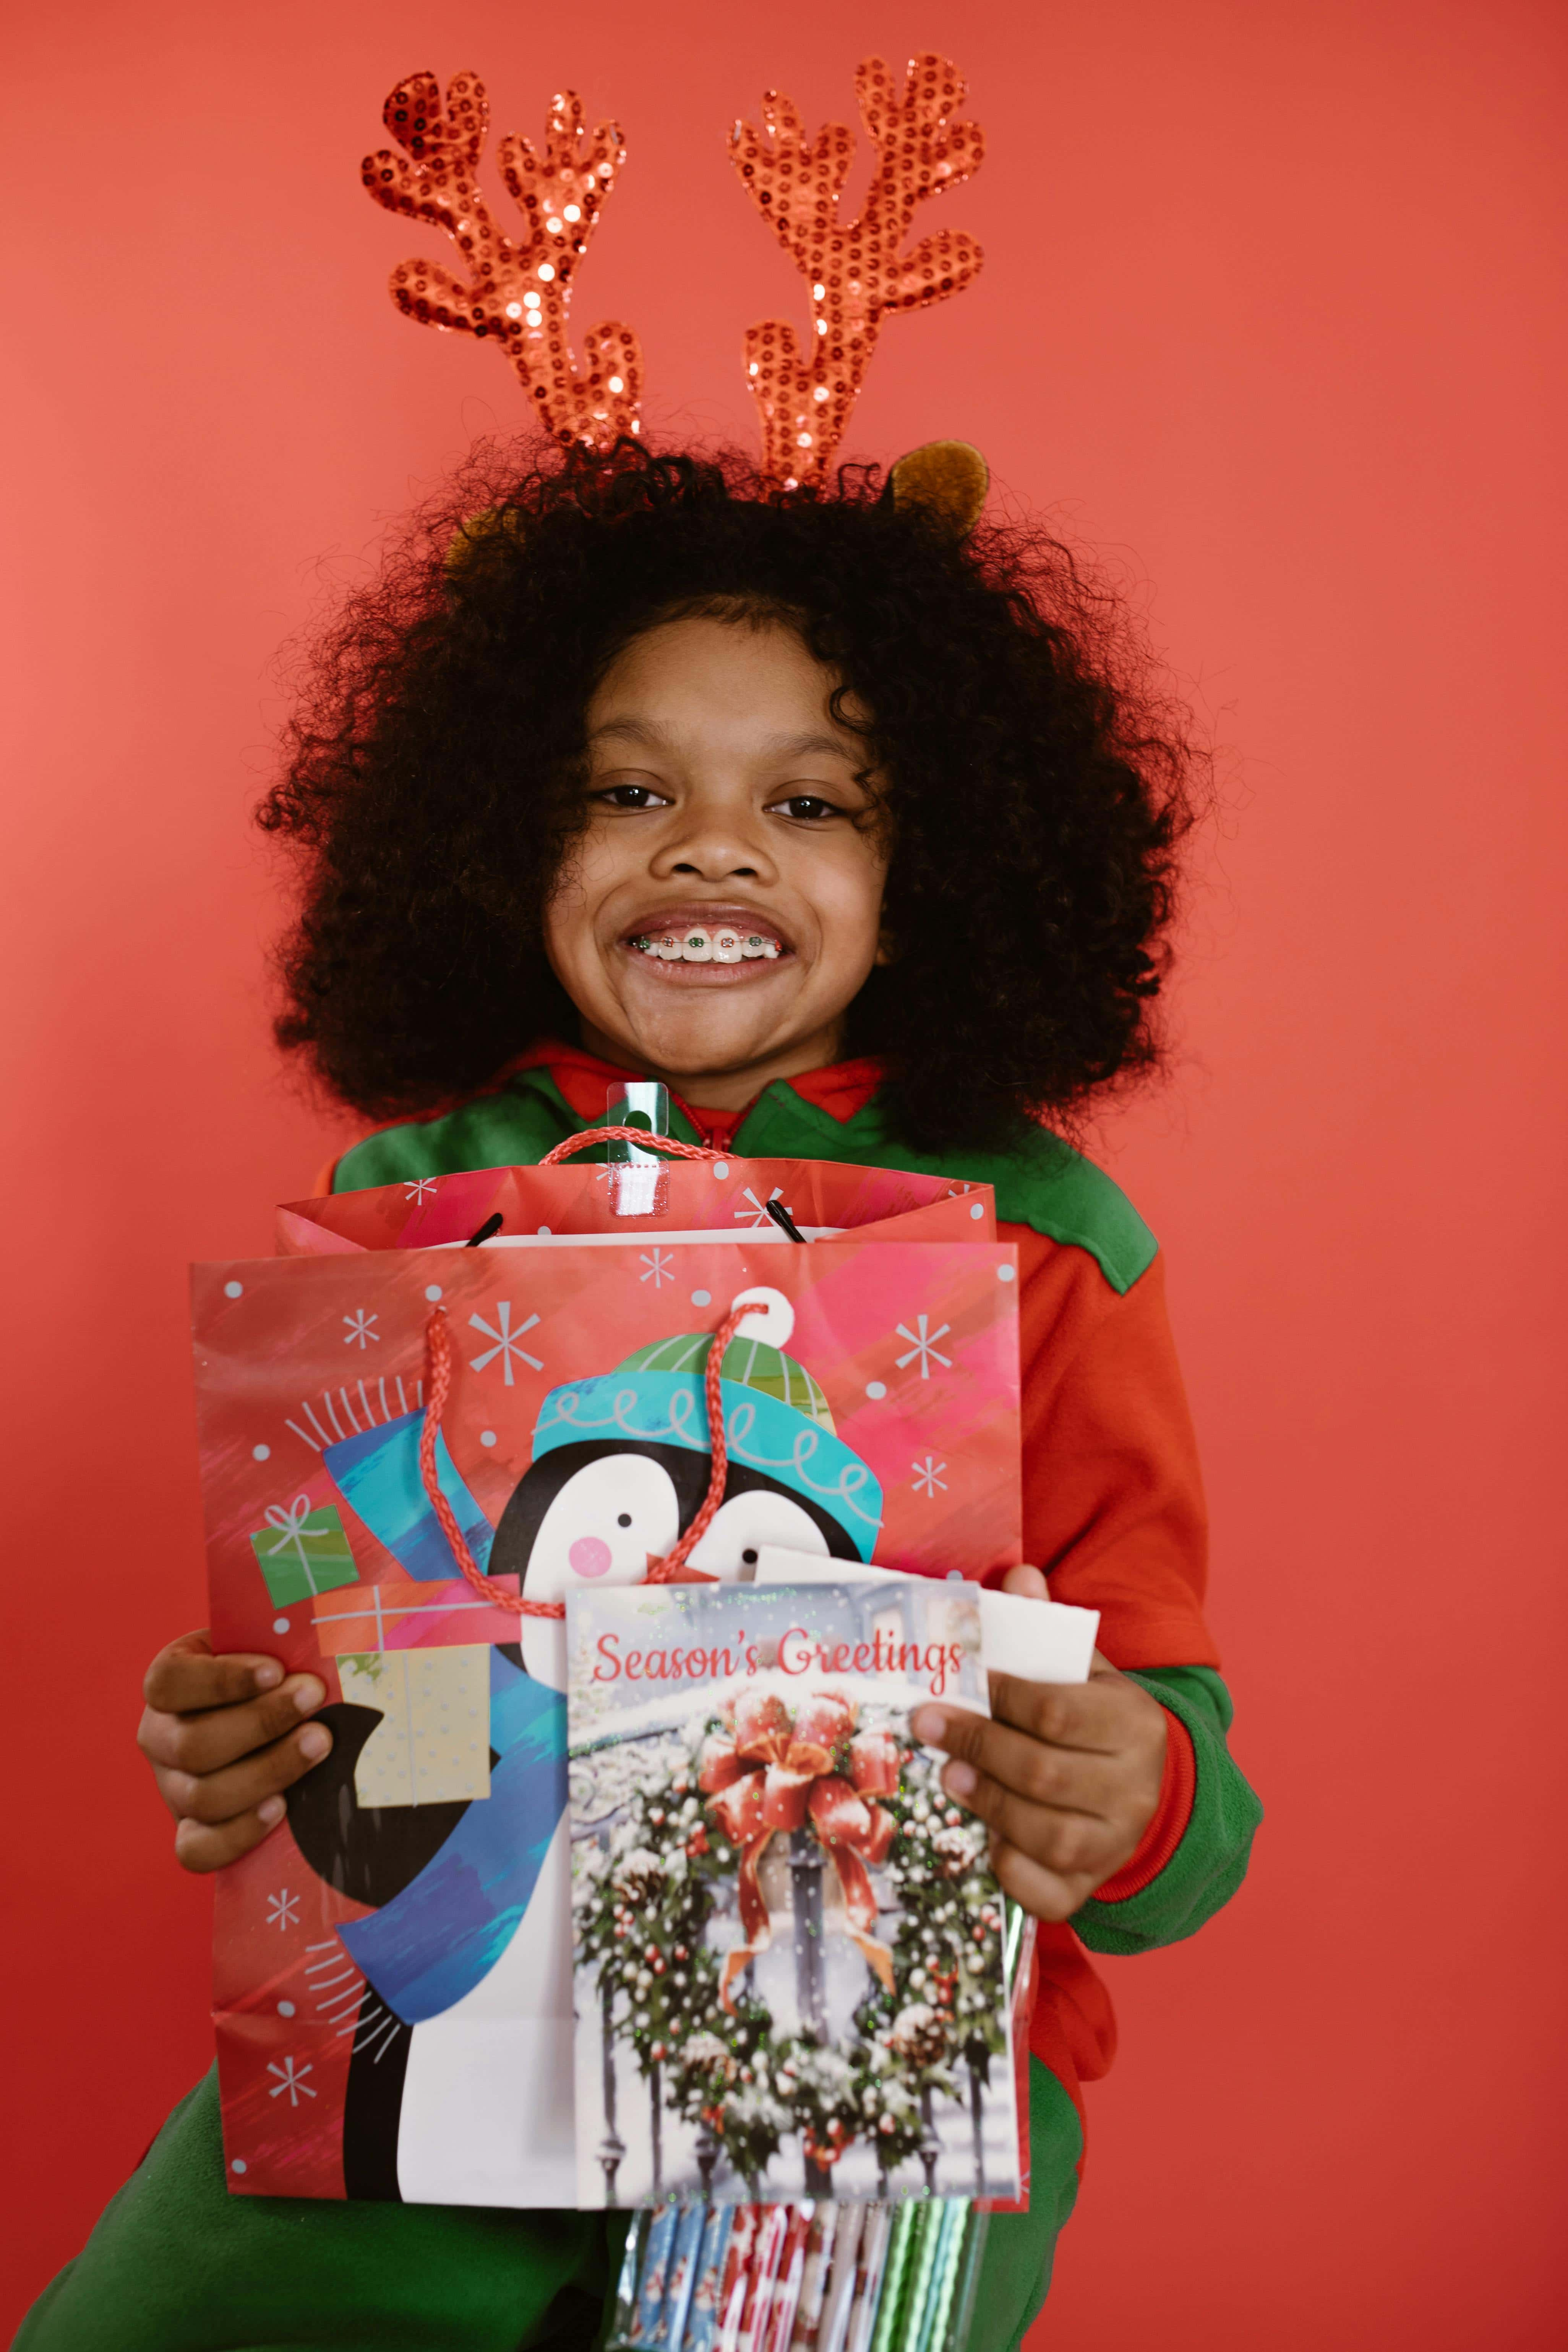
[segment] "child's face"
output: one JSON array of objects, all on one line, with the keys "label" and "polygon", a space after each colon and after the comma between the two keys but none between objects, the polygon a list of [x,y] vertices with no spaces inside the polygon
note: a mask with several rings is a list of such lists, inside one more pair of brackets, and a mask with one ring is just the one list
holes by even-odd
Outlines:
[{"label": "child's face", "polygon": [[712,1108],[737,1108],[770,1080],[835,1059],[847,1007],[881,956],[880,918],[887,864],[887,835],[856,774],[867,762],[866,741],[834,724],[827,699],[836,683],[790,629],[692,618],[659,625],[632,642],[615,661],[587,710],[589,819],[546,908],[545,943],[552,965],[582,1017],[584,1044],[609,1059],[664,1076]]}]

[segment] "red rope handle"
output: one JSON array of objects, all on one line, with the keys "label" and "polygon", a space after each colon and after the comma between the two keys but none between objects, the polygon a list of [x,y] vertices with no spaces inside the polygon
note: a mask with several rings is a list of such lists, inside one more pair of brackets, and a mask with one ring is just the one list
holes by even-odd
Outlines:
[{"label": "red rope handle", "polygon": [[704,1394],[712,1465],[707,1492],[699,1512],[668,1554],[648,1570],[647,1582],[721,1580],[710,1574],[687,1566],[690,1552],[705,1534],[722,1500],[728,1467],[721,1384],[722,1360],[743,1317],[755,1309],[743,1305],[732,1307],[718,1328],[710,1345],[704,1374]]},{"label": "red rope handle", "polygon": [[693,1146],[675,1138],[627,1127],[603,1127],[585,1130],[556,1146],[536,1164],[544,1167],[557,1164],[583,1147],[602,1141],[622,1140],[691,1160],[714,1161],[729,1156],[709,1147]]},{"label": "red rope handle", "polygon": [[[493,1580],[480,1570],[438,1479],[435,1449],[452,1381],[451,1344],[445,1308],[435,1307],[426,1324],[427,1361],[426,1406],[419,1444],[419,1464],[423,1486],[463,1578],[488,1603],[521,1616],[560,1620],[565,1616],[564,1601],[531,1601]],[[689,1554],[706,1532],[722,1501],[728,1466],[721,1394],[721,1364],[742,1318],[756,1308],[743,1304],[732,1307],[715,1331],[709,1349],[704,1375],[704,1399],[711,1460],[709,1486],[700,1509],[668,1555],[650,1565],[646,1580],[650,1583],[719,1581],[716,1576],[689,1566]],[[677,1149],[692,1156],[704,1156],[683,1145]]]},{"label": "red rope handle", "polygon": [[426,1325],[427,1363],[426,1408],[419,1445],[419,1462],[423,1486],[461,1574],[477,1593],[491,1604],[523,1617],[563,1618],[565,1603],[530,1601],[492,1580],[480,1570],[438,1479],[435,1448],[452,1381],[451,1346],[445,1310],[438,1307],[432,1311]]}]

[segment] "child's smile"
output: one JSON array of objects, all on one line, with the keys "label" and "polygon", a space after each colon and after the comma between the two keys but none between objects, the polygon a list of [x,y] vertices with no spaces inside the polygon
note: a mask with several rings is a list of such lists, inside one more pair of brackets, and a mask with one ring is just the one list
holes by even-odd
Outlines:
[{"label": "child's smile", "polygon": [[655,967],[670,984],[733,986],[763,976],[769,965],[794,952],[774,918],[752,906],[734,901],[714,904],[700,901],[670,907],[657,907],[634,920],[621,944],[633,955]]},{"label": "child's smile", "polygon": [[882,953],[881,914],[888,837],[869,780],[867,740],[834,719],[829,701],[837,682],[785,625],[693,617],[661,624],[634,640],[612,665],[587,711],[589,814],[547,908],[545,932],[550,961],[581,1015],[584,1043],[609,1059],[644,1068],[714,1108],[740,1108],[771,1081],[836,1059],[848,1006]]}]

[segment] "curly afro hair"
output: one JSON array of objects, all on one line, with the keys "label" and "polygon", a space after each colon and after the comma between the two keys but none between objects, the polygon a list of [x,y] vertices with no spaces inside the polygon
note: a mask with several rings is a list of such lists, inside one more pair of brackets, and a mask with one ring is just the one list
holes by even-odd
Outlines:
[{"label": "curly afro hair", "polygon": [[579,823],[584,709],[609,661],[639,630],[679,613],[788,616],[841,688],[869,716],[868,763],[885,773],[893,845],[885,910],[898,961],[872,975],[852,1009],[846,1051],[886,1056],[895,1122],[914,1147],[1005,1145],[1026,1118],[1070,1126],[1096,1091],[1149,1070],[1160,1057],[1151,1013],[1164,972],[1178,843],[1191,821],[1195,759],[1118,604],[1039,529],[987,523],[961,543],[929,512],[892,502],[874,468],[844,469],[832,488],[780,496],[740,459],[622,446],[606,455],[485,448],[396,541],[372,584],[352,594],[308,656],[281,777],[258,811],[261,825],[294,843],[303,861],[299,917],[279,956],[288,1000],[276,1032],[345,1103],[376,1118],[428,1111],[479,1090],[542,1034],[575,1034],[573,1013],[542,951],[542,910]]}]

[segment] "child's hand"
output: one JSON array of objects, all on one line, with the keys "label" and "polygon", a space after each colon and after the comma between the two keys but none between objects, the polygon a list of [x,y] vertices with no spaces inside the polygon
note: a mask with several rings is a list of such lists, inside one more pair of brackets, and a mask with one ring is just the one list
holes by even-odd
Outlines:
[{"label": "child's hand", "polygon": [[143,1686],[146,1706],[136,1738],[152,1766],[160,1793],[176,1821],[175,1857],[185,1869],[203,1874],[232,1862],[258,1844],[284,1816],[283,1791],[320,1762],[332,1746],[331,1731],[320,1723],[299,1729],[300,1717],[320,1707],[327,1693],[313,1675],[285,1675],[278,1661],[247,1654],[213,1655],[205,1630],[184,1635],[160,1653],[148,1669]]},{"label": "child's hand", "polygon": [[[1004,1890],[1038,1920],[1065,1921],[1133,1855],[1157,1810],[1168,1742],[1166,1712],[1141,1686],[1123,1676],[1098,1654],[1087,1685],[1041,1685],[997,1674],[989,1677],[993,1720],[928,1704],[910,1718],[915,1736],[952,1757],[941,1776],[947,1793],[990,1825],[993,1868]],[[1037,1569],[1012,1570],[1003,1589],[1046,1599],[1046,1580]]]}]

